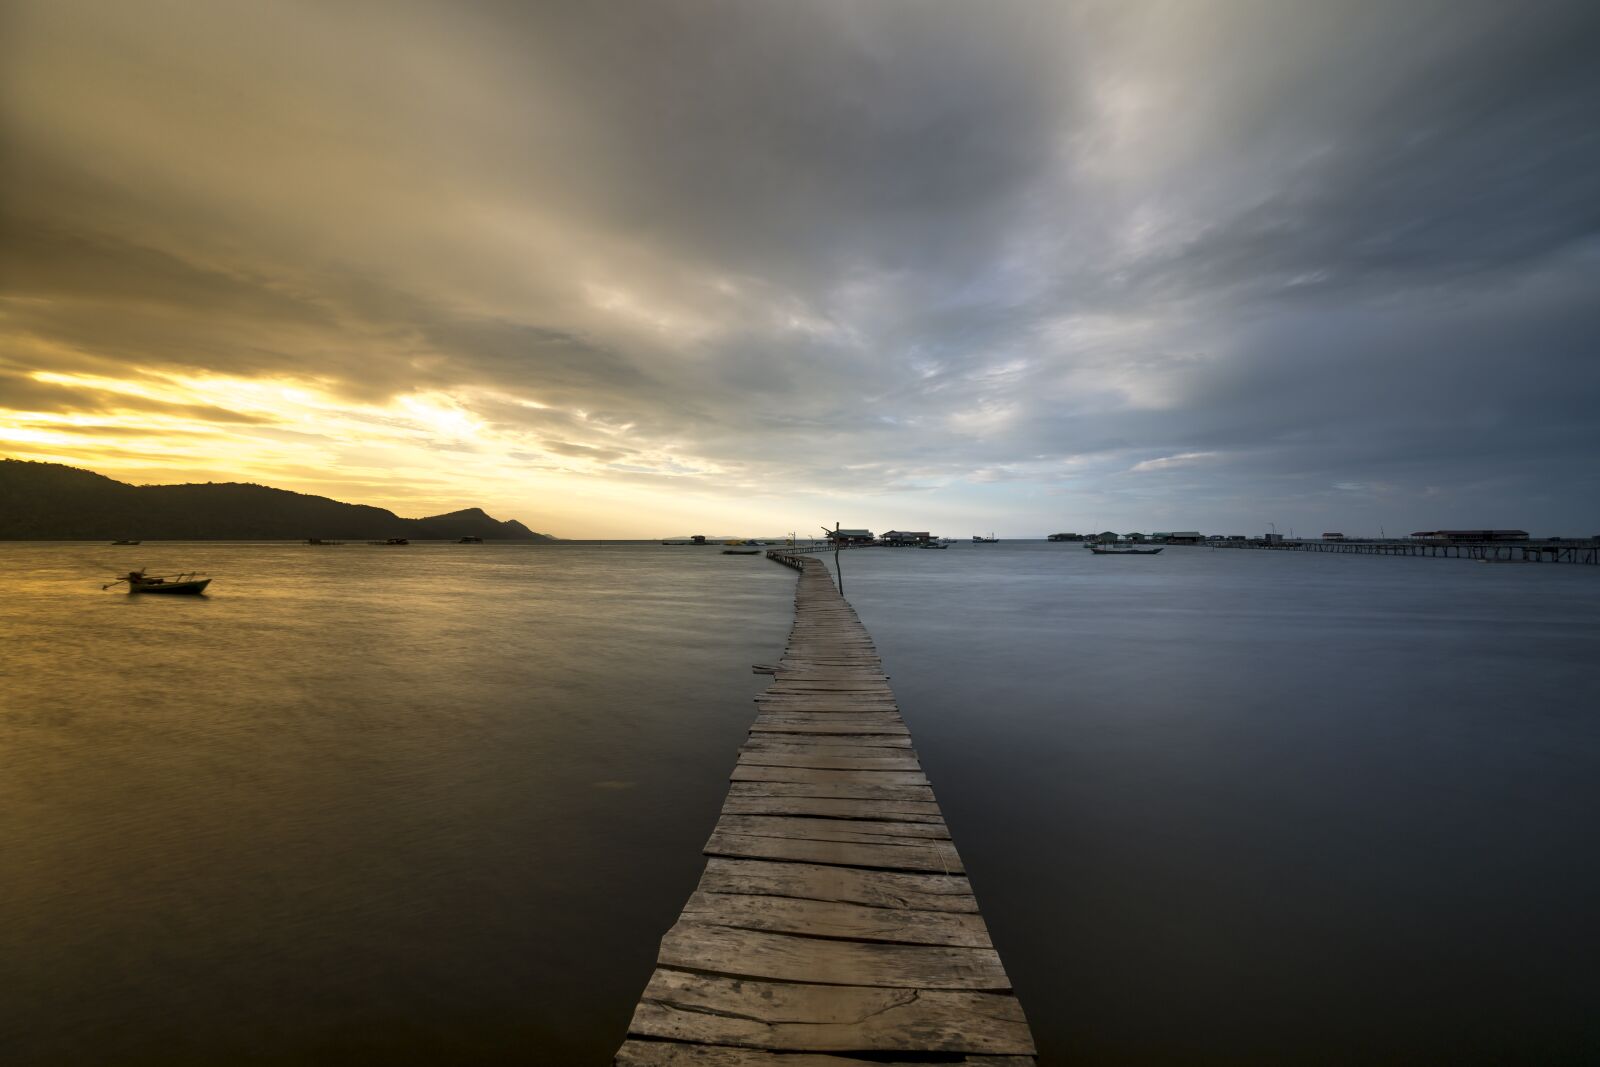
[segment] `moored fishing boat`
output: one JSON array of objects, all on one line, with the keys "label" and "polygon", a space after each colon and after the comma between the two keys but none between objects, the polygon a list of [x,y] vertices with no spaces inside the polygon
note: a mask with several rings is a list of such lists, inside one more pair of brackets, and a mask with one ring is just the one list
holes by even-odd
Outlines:
[{"label": "moored fishing boat", "polygon": [[409,545],[409,540],[405,538],[391,538],[381,541],[370,541],[366,544],[377,546],[402,546]]},{"label": "moored fishing boat", "polygon": [[196,594],[202,593],[212,580],[198,572],[188,572],[167,576],[148,576],[142,568],[101,587],[105,589],[126,582],[130,593],[151,593]]},{"label": "moored fishing boat", "polygon": [[1115,548],[1090,545],[1090,551],[1097,555],[1151,555],[1158,554],[1163,551],[1162,547],[1144,549],[1134,548]]}]

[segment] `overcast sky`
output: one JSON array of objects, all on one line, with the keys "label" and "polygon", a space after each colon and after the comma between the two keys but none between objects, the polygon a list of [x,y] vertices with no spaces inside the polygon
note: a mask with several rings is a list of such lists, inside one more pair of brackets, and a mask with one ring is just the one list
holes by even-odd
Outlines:
[{"label": "overcast sky", "polygon": [[11,3],[0,9],[4,320],[0,320],[0,453],[74,463],[131,481],[250,480],[423,514],[474,504],[564,537],[773,532],[830,523],[1018,536],[1091,529],[1401,533],[1444,526],[1522,527],[1537,533],[1600,534],[1600,5],[1590,2],[919,2],[231,3]]}]

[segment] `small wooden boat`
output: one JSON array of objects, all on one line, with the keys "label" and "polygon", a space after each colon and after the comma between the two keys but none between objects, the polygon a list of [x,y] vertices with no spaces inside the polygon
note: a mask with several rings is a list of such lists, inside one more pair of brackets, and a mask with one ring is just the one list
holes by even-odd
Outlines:
[{"label": "small wooden boat", "polygon": [[141,544],[141,541],[137,540],[116,540],[110,543],[114,546],[136,546]]},{"label": "small wooden boat", "polygon": [[405,538],[390,538],[383,541],[372,541],[366,542],[370,545],[379,546],[402,546],[409,545],[409,540]]},{"label": "small wooden boat", "polygon": [[755,555],[760,554],[761,548],[724,548],[721,554],[736,555]]},{"label": "small wooden boat", "polygon": [[319,539],[317,538],[311,538],[306,541],[306,545],[315,546],[342,546],[344,542]]},{"label": "small wooden boat", "polygon": [[1145,549],[1133,548],[1116,548],[1095,546],[1091,545],[1089,550],[1096,555],[1151,555],[1158,554],[1163,551],[1163,547],[1158,547]]},{"label": "small wooden boat", "polygon": [[457,544],[483,544],[483,538],[479,536],[474,536],[468,535],[458,539]]},{"label": "small wooden boat", "polygon": [[921,543],[917,546],[921,549],[936,550],[947,550],[949,545],[942,542],[930,541]]},{"label": "small wooden boat", "polygon": [[201,594],[209,584],[212,579],[197,572],[189,572],[168,576],[149,576],[142,570],[131,571],[124,577],[102,587],[104,589],[126,582],[131,593]]}]

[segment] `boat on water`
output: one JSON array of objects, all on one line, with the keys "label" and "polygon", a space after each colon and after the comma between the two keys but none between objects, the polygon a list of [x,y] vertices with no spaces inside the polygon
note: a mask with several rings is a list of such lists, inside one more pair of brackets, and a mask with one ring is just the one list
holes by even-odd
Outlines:
[{"label": "boat on water", "polygon": [[721,554],[734,555],[755,555],[760,554],[761,548],[723,548]]},{"label": "boat on water", "polygon": [[939,543],[946,546],[958,543],[957,538],[951,538],[945,537],[939,539]]},{"label": "boat on water", "polygon": [[458,539],[457,544],[483,544],[483,537],[468,535]]},{"label": "boat on water", "polygon": [[316,538],[309,538],[305,543],[310,546],[342,546],[345,542],[328,540]]},{"label": "boat on water", "polygon": [[929,541],[918,544],[919,549],[946,550],[949,548],[949,544],[941,541]]},{"label": "boat on water", "polygon": [[366,542],[370,545],[379,546],[400,546],[409,545],[409,540],[405,538],[390,538],[382,541],[372,541]]},{"label": "boat on water", "polygon": [[167,576],[148,576],[142,568],[101,587],[107,589],[124,582],[128,584],[130,593],[200,594],[210,583],[211,579],[198,572],[188,572]]},{"label": "boat on water", "polygon": [[1090,545],[1090,552],[1099,555],[1151,555],[1158,554],[1163,551],[1163,547],[1145,548],[1118,548],[1103,546]]},{"label": "boat on water", "polygon": [[976,544],[983,543],[998,543],[1000,540],[991,533],[989,536],[985,537],[980,535],[973,535],[972,542]]},{"label": "boat on water", "polygon": [[141,540],[115,540],[110,543],[114,546],[136,546],[141,544]]}]

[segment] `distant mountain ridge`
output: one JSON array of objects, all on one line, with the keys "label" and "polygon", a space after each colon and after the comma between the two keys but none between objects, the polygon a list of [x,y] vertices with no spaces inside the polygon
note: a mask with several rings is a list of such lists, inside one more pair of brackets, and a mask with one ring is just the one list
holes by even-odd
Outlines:
[{"label": "distant mountain ridge", "polygon": [[514,520],[498,521],[476,507],[419,519],[402,518],[385,509],[246,483],[218,483],[136,486],[63,464],[0,459],[0,540],[215,540],[384,539],[388,538],[447,539],[474,536],[489,540],[555,540]]}]

